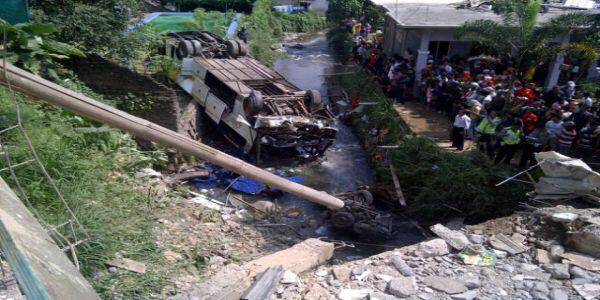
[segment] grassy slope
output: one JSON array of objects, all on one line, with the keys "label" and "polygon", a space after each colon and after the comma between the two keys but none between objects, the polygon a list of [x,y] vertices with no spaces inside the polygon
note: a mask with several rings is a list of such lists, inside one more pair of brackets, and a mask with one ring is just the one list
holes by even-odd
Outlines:
[{"label": "grassy slope", "polygon": [[[114,131],[83,133],[79,128],[93,125],[88,122],[59,109],[21,99],[22,116],[26,129],[46,167],[56,181],[66,200],[90,235],[90,242],[76,249],[82,272],[104,298],[112,298],[117,294],[129,299],[138,296],[144,297],[162,286],[163,278],[157,273],[157,266],[163,259],[151,231],[154,223],[151,205],[155,198],[135,190],[131,172],[149,164],[153,161],[151,154],[139,152],[130,136]],[[17,175],[31,198],[34,206],[48,224],[59,224],[67,218],[60,204],[35,168],[28,166],[17,169]],[[144,262],[149,266],[146,275],[123,271],[110,273],[104,264],[106,260],[114,257],[117,252],[128,258]],[[15,113],[7,91],[4,87],[0,87],[0,129],[14,124]],[[3,135],[3,143],[16,146],[10,150],[13,162],[28,160],[29,156],[22,141],[13,131],[13,135]],[[13,184],[6,174],[2,174],[9,184]],[[0,160],[0,165],[4,167],[4,160]]]}]

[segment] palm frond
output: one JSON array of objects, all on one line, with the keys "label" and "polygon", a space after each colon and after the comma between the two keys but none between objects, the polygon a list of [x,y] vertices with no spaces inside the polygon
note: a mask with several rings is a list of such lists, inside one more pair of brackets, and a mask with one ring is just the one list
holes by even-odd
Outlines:
[{"label": "palm frond", "polygon": [[483,20],[477,20],[464,23],[456,32],[457,39],[465,38],[485,45],[495,50],[500,53],[510,53],[511,48],[515,46],[513,38],[515,33],[514,28],[507,27],[494,21],[481,19]]}]

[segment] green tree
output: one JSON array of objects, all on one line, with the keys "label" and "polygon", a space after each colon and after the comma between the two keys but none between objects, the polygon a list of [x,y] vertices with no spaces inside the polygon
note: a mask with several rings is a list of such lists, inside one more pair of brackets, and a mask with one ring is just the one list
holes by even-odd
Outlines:
[{"label": "green tree", "polygon": [[502,22],[497,22],[492,20],[484,19],[466,22],[458,29],[457,37],[474,40],[492,51],[494,55],[504,56],[512,62],[519,72],[524,68],[534,67],[556,54],[562,52],[568,52],[588,60],[597,58],[597,53],[593,47],[585,41],[564,46],[553,44],[554,39],[568,33],[574,29],[590,28],[593,17],[583,13],[574,13],[564,14],[554,18],[549,21],[539,24],[538,17],[542,4],[542,0],[496,0],[494,4],[494,12],[502,16]]},{"label": "green tree", "polygon": [[328,21],[339,23],[339,22],[343,22],[349,19],[354,18],[361,16],[363,11],[363,7],[365,4],[365,0],[329,0],[329,9],[327,13],[327,17]]}]

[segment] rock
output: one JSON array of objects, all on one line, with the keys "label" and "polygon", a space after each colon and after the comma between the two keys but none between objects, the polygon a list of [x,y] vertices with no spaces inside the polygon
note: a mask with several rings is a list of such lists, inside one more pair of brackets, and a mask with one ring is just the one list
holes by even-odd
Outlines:
[{"label": "rock", "polygon": [[377,274],[376,277],[377,279],[387,282],[391,281],[393,278],[392,276],[383,274]]},{"label": "rock", "polygon": [[473,234],[467,234],[467,237],[470,242],[474,244],[482,244],[485,242],[485,238],[483,235]]},{"label": "rock", "polygon": [[497,269],[505,271],[509,273],[513,273],[514,271],[514,267],[512,265],[504,264],[503,265],[499,265],[496,267]]},{"label": "rock", "polygon": [[556,245],[551,245],[550,248],[549,254],[551,259],[559,261],[561,258],[560,256],[565,253],[565,250],[563,246],[562,245],[558,245],[554,244]]},{"label": "rock", "polygon": [[332,272],[335,278],[340,281],[343,282],[350,279],[350,272],[351,272],[349,268],[342,266],[335,266],[332,268]]},{"label": "rock", "polygon": [[465,283],[465,286],[470,289],[475,289],[480,287],[481,286],[481,282],[478,276],[468,276],[463,279]]},{"label": "rock", "polygon": [[511,239],[515,241],[520,243],[524,243],[526,241],[527,237],[519,233],[514,233],[511,237]]},{"label": "rock", "polygon": [[472,244],[469,240],[465,235],[465,234],[459,231],[452,230],[440,224],[437,224],[430,227],[431,231],[444,240],[452,247],[459,251]]},{"label": "rock", "polygon": [[309,288],[308,293],[304,296],[303,300],[326,300],[331,298],[332,297],[329,291],[318,284],[316,283]]},{"label": "rock", "polygon": [[428,241],[418,244],[418,248],[415,254],[420,257],[427,258],[439,256],[448,254],[449,252],[448,244],[442,239],[436,239]]},{"label": "rock", "polygon": [[553,263],[554,264],[546,265],[544,269],[552,275],[552,278],[557,279],[570,279],[569,267],[567,264]]},{"label": "rock", "polygon": [[580,285],[588,283],[592,283],[593,282],[588,279],[584,278],[575,278],[571,280],[571,284],[574,285]]},{"label": "rock", "polygon": [[533,290],[536,291],[537,291],[545,295],[546,295],[549,293],[549,289],[547,284],[543,282],[536,282],[533,287]]},{"label": "rock", "polygon": [[451,295],[451,298],[454,300],[471,300],[478,296],[478,291],[476,290],[472,290],[459,294]]},{"label": "rock", "polygon": [[556,213],[552,215],[552,220],[556,222],[568,224],[573,222],[580,216],[576,215],[578,214],[565,212],[566,213]]},{"label": "rock", "polygon": [[500,250],[496,249],[492,249],[492,253],[493,252],[495,253],[497,258],[499,259],[503,259],[507,257],[508,253],[505,251]]},{"label": "rock", "polygon": [[408,297],[417,293],[418,289],[414,277],[400,277],[392,279],[389,283],[388,286],[389,293],[395,296],[402,297]]},{"label": "rock", "polygon": [[569,298],[568,294],[563,289],[557,288],[555,288],[551,290],[549,296],[551,300],[568,300]]},{"label": "rock", "polygon": [[458,280],[444,277],[434,276],[430,276],[423,279],[423,283],[428,286],[438,291],[444,292],[448,294],[457,294],[465,292],[468,290],[463,281]]},{"label": "rock", "polygon": [[322,270],[315,272],[315,275],[318,277],[323,277],[328,275],[329,274],[327,270]]},{"label": "rock", "polygon": [[399,272],[405,276],[414,276],[414,272],[413,271],[401,257],[397,255],[395,255],[391,257],[391,261],[394,266]]},{"label": "rock", "polygon": [[276,204],[270,201],[260,200],[255,202],[251,205],[259,211],[263,212],[267,212],[275,210],[277,206],[276,205]]},{"label": "rock", "polygon": [[374,292],[370,294],[369,295],[369,300],[393,300],[400,299],[396,297],[391,295],[380,292]]},{"label": "rock", "polygon": [[535,249],[535,255],[536,259],[539,264],[549,264],[551,261],[549,252],[543,249]]},{"label": "rock", "polygon": [[575,278],[582,278],[588,280],[589,282],[593,282],[597,283],[600,282],[600,277],[595,273],[585,270],[582,268],[575,266],[571,266],[569,270],[570,274]]},{"label": "rock", "polygon": [[283,275],[280,281],[283,284],[297,284],[299,281],[298,276],[292,272],[286,270]]},{"label": "rock", "polygon": [[430,293],[419,293],[418,296],[419,299],[425,300],[429,300],[433,298],[433,295]]},{"label": "rock", "polygon": [[368,271],[366,271],[359,275],[356,275],[355,278],[357,281],[362,282],[364,281],[370,276],[371,272],[371,271],[366,270]]},{"label": "rock", "polygon": [[523,272],[530,272],[534,271],[539,270],[539,267],[535,265],[527,263],[521,263],[520,262],[519,267]]},{"label": "rock", "polygon": [[358,290],[352,289],[342,289],[338,295],[338,299],[343,300],[360,300],[365,299],[366,296],[370,295],[373,291],[369,289],[362,289]]},{"label": "rock", "polygon": [[597,299],[600,295],[600,285],[596,284],[583,284],[581,285],[574,285],[573,287],[577,292],[580,296],[587,300]]},{"label": "rock", "polygon": [[600,258],[600,225],[594,224],[585,226],[578,230],[569,232],[566,239],[566,245],[573,248],[579,252],[590,255],[597,258]]},{"label": "rock", "polygon": [[352,275],[356,276],[360,275],[365,272],[365,269],[362,267],[355,267],[357,268],[353,268],[351,272]]}]

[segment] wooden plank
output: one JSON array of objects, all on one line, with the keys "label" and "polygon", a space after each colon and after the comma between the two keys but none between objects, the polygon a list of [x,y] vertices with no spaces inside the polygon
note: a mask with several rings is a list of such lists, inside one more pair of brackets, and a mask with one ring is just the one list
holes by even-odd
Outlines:
[{"label": "wooden plank", "polygon": [[258,300],[269,299],[272,294],[277,286],[284,272],[284,268],[280,265],[275,267],[270,267],[259,275],[256,281],[246,292],[240,299],[245,300]]},{"label": "wooden plank", "polygon": [[146,265],[143,263],[135,261],[130,259],[124,258],[115,258],[115,259],[107,261],[106,264],[110,266],[112,266],[134,272],[142,274],[146,272]]},{"label": "wooden plank", "polygon": [[0,247],[16,278],[22,291],[28,299],[100,299],[91,286],[56,244],[33,215],[14,193],[2,178],[0,178]]},{"label": "wooden plank", "polygon": [[407,205],[406,202],[405,198],[402,191],[399,179],[395,171],[395,166],[394,168],[393,163],[392,164],[391,161],[389,165],[393,181],[398,198],[398,201],[401,207],[405,207]]}]

